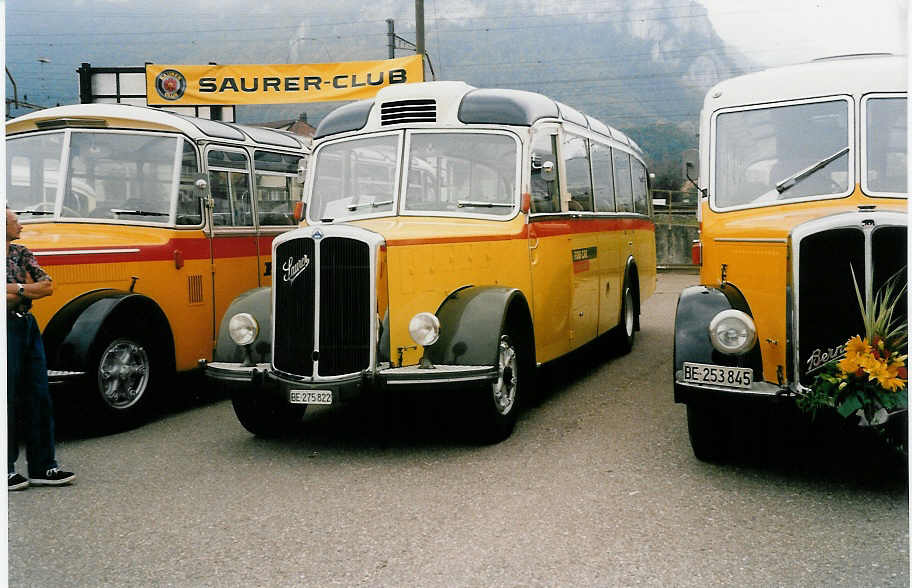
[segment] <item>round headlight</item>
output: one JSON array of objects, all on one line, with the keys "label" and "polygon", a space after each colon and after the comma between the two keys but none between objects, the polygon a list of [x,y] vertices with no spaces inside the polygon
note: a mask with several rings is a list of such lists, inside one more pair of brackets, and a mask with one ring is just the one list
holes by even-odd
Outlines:
[{"label": "round headlight", "polygon": [[756,327],[751,317],[742,311],[730,309],[719,313],[710,321],[709,328],[710,338],[714,348],[723,353],[731,355],[740,355],[751,349],[756,341]]},{"label": "round headlight", "polygon": [[250,313],[240,313],[231,317],[228,324],[229,336],[237,345],[247,345],[253,342],[258,335],[259,327],[255,318]]},{"label": "round headlight", "polygon": [[409,324],[409,332],[411,337],[418,345],[425,346],[429,346],[436,342],[439,336],[440,325],[439,321],[435,315],[428,312],[422,312],[415,315],[411,320]]}]

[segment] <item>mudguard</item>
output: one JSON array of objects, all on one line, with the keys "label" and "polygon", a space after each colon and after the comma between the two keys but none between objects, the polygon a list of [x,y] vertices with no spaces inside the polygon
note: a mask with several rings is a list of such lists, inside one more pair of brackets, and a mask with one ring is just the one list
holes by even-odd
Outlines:
[{"label": "mudguard", "polygon": [[531,328],[531,316],[528,303],[518,289],[493,286],[470,286],[451,293],[443,302],[436,313],[440,323],[440,336],[435,344],[425,348],[425,356],[435,364],[444,365],[494,365],[497,361],[500,336],[506,321],[515,319],[511,313],[519,313],[515,318],[520,321],[523,329],[528,329],[529,345],[534,351]]},{"label": "mudguard", "polygon": [[231,317],[238,313],[245,312],[253,316],[259,325],[258,335],[251,346],[251,360],[255,363],[271,363],[271,287],[261,287],[244,292],[232,301],[223,317],[219,326],[216,347],[214,354],[214,361],[240,363],[246,360],[243,348],[237,345],[229,336],[228,325]]},{"label": "mudguard", "polygon": [[53,316],[44,330],[43,339],[45,344],[49,369],[83,371],[87,369],[98,336],[108,327],[122,329],[136,327],[158,344],[163,357],[173,365],[175,352],[172,334],[167,318],[159,306],[151,299],[141,294],[118,290],[104,289],[87,293],[69,302]]},{"label": "mudguard", "polygon": [[[731,356],[716,351],[711,342],[708,329],[711,319],[719,312],[729,309],[740,310],[752,316],[748,305],[742,293],[732,284],[727,283],[718,288],[701,285],[689,287],[682,291],[677,304],[674,327],[674,371],[682,370],[684,361],[717,365],[750,367],[754,369],[755,378],[762,375],[762,359],[759,345],[755,345],[752,350],[741,356]],[[678,401],[678,390],[676,385],[675,400]]]}]

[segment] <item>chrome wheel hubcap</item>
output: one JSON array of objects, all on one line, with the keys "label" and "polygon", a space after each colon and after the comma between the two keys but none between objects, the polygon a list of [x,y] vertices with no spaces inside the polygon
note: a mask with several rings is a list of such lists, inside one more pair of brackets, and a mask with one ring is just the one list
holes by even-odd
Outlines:
[{"label": "chrome wheel hubcap", "polygon": [[99,388],[106,403],[115,409],[125,409],[135,404],[141,397],[147,388],[150,372],[150,363],[148,354],[144,347],[129,339],[117,339],[110,344],[102,354],[99,364],[98,373],[98,380]]},{"label": "chrome wheel hubcap", "polygon": [[502,415],[506,415],[512,410],[516,397],[518,378],[518,364],[516,352],[508,336],[504,335],[500,339],[498,357],[498,378],[492,385],[493,398],[496,410]]}]

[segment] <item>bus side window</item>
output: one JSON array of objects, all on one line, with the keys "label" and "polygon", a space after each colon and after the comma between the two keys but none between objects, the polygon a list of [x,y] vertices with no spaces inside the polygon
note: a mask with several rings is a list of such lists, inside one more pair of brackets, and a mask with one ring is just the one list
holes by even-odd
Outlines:
[{"label": "bus side window", "polygon": [[632,172],[633,190],[635,211],[640,214],[649,215],[648,202],[647,176],[645,166],[638,160],[632,158]]},{"label": "bus side window", "polygon": [[615,212],[614,174],[612,165],[611,148],[607,146],[590,140],[592,166],[596,208],[596,212]]},{"label": "bus side window", "polygon": [[592,186],[587,141],[584,137],[567,134],[563,142],[563,155],[565,163],[566,183],[570,198],[568,205],[569,211],[593,211]]},{"label": "bus side window", "polygon": [[547,180],[542,177],[542,164],[547,161],[555,163],[555,150],[556,136],[543,132],[536,132],[533,137],[532,145],[531,194],[531,213],[559,212],[559,184],[555,166],[553,179]]},{"label": "bus side window", "polygon": [[614,178],[615,178],[617,209],[618,212],[634,212],[632,186],[630,168],[630,159],[627,153],[613,148]]},{"label": "bus side window", "polygon": [[302,186],[296,179],[301,157],[295,155],[257,150],[254,157],[256,205],[259,225],[294,225],[293,213],[294,203],[301,199]]}]

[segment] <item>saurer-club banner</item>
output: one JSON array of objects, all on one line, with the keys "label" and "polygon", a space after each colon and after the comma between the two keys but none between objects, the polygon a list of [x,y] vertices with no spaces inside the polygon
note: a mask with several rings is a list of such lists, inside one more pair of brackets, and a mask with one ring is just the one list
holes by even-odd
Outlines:
[{"label": "saurer-club banner", "polygon": [[151,105],[212,105],[265,104],[353,100],[373,97],[379,89],[392,84],[423,82],[423,66],[421,57],[417,55],[397,59],[315,64],[242,65],[170,65],[146,64],[147,101]]}]

